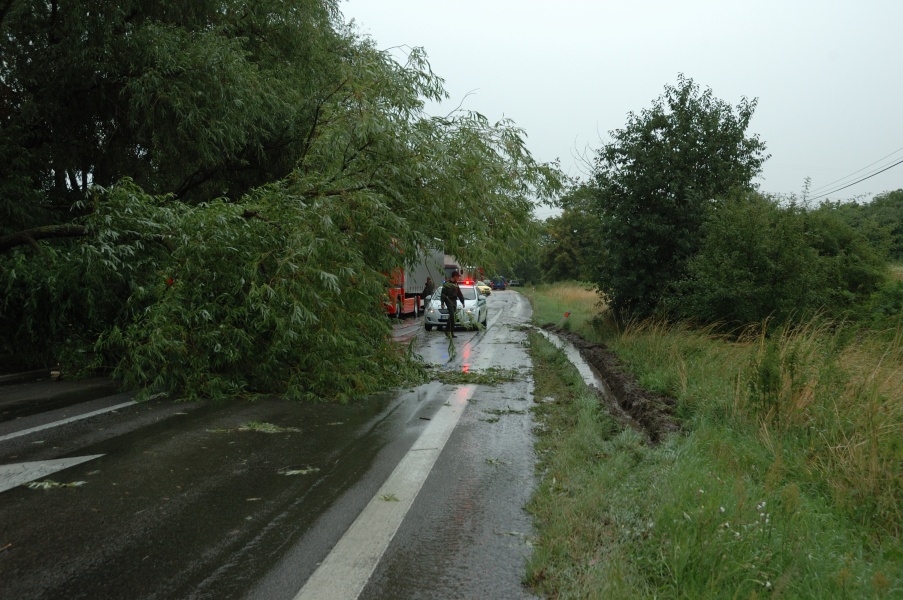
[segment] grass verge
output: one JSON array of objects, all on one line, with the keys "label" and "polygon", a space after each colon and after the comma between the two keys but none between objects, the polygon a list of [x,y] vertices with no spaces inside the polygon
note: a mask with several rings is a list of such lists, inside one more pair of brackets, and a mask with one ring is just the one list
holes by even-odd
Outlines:
[{"label": "grass verge", "polygon": [[863,335],[851,338],[832,326],[815,324],[782,330],[768,337],[751,334],[736,342],[687,327],[648,323],[615,330],[598,326],[596,299],[582,295],[583,287],[558,285],[525,290],[541,323],[569,311],[574,328],[587,338],[605,342],[618,353],[644,386],[675,397],[684,430],[655,447],[646,446],[635,432],[618,428],[559,351],[538,335],[531,335],[541,482],[529,506],[538,534],[526,579],[536,592],[551,598],[903,598],[903,544],[900,539],[903,505],[903,344]]}]

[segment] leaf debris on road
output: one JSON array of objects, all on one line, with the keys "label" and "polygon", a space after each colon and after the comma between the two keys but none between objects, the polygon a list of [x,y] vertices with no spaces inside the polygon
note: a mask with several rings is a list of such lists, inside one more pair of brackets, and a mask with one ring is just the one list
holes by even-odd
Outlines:
[{"label": "leaf debris on road", "polygon": [[263,422],[252,421],[235,428],[226,428],[208,429],[207,432],[216,433],[247,432],[248,431],[263,433],[284,433],[301,432],[301,429],[293,427],[285,427]]},{"label": "leaf debris on road", "polygon": [[320,470],[319,468],[309,467],[308,468],[298,469],[283,469],[277,472],[279,473],[277,474],[289,476],[296,475],[304,475],[316,472]]},{"label": "leaf debris on road", "polygon": [[87,483],[86,481],[78,481],[65,483],[49,480],[27,482],[25,485],[30,489],[41,489],[68,488],[79,487]]}]

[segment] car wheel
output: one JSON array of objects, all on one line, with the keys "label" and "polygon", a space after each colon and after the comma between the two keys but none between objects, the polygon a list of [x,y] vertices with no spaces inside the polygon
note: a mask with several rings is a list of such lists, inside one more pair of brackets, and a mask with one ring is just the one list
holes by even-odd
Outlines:
[{"label": "car wheel", "polygon": [[426,325],[425,323],[425,330],[427,331],[431,331],[433,327],[431,324],[427,323]]},{"label": "car wheel", "polygon": [[482,319],[482,324],[484,328],[487,327],[488,315],[488,310],[484,312],[483,321]]},{"label": "car wheel", "polygon": [[396,300],[395,310],[396,314],[395,313],[396,318],[401,319],[402,315],[403,305],[399,297]]}]

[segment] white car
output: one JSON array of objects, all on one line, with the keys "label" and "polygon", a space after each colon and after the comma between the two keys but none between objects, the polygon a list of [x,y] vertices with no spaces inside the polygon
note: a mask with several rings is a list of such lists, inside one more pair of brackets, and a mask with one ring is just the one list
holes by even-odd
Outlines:
[{"label": "white car", "polygon": [[[485,296],[481,294],[473,282],[469,281],[458,284],[465,299],[463,306],[458,302],[455,325],[460,327],[473,328],[478,322],[485,327],[488,319],[488,309]],[[448,318],[448,311],[441,306],[440,292],[441,286],[429,299],[424,309],[424,326],[427,331],[431,331],[433,327],[445,328]]]}]

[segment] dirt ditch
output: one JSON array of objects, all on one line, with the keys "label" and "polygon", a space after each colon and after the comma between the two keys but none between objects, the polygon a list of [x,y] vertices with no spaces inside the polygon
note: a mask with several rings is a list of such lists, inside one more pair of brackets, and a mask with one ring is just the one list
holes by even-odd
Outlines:
[{"label": "dirt ditch", "polygon": [[677,421],[674,416],[675,400],[667,396],[651,392],[640,387],[635,378],[625,369],[617,356],[603,344],[589,342],[576,333],[564,330],[554,325],[545,325],[544,329],[566,340],[576,347],[585,361],[594,368],[608,387],[611,394],[606,394],[601,390],[596,390],[601,400],[608,405],[613,416],[620,422],[635,428],[645,435],[650,442],[654,444],[661,440],[664,436],[680,429]]}]

